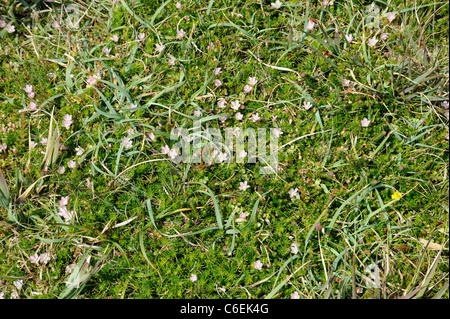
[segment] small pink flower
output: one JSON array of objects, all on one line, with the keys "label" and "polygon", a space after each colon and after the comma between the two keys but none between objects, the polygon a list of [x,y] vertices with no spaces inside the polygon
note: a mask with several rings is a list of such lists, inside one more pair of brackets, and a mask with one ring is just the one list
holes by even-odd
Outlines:
[{"label": "small pink flower", "polygon": [[254,262],[254,268],[257,270],[262,270],[263,265],[261,261],[259,260],[258,260]]},{"label": "small pink flower", "polygon": [[170,151],[170,147],[169,149],[168,145],[164,145],[166,146],[161,147],[161,153],[164,154],[168,154]]},{"label": "small pink flower", "polygon": [[300,297],[297,291],[294,292],[290,295],[291,299],[300,299]]},{"label": "small pink flower", "polygon": [[291,253],[293,254],[297,254],[299,253],[298,246],[298,245],[294,243],[292,244],[291,245]]},{"label": "small pink flower", "polygon": [[37,253],[36,253],[32,255],[30,255],[30,263],[32,264],[36,264],[36,266],[39,262],[39,257]]},{"label": "small pink flower", "polygon": [[248,93],[252,91],[253,88],[251,87],[253,86],[247,85],[246,84],[243,90],[244,90],[244,93]]},{"label": "small pink flower", "polygon": [[168,62],[169,65],[171,66],[175,65],[175,61],[176,63],[175,59],[170,59]]},{"label": "small pink flower", "polygon": [[208,51],[214,49],[214,43],[212,42],[210,42],[207,47],[207,49]]},{"label": "small pink flower", "polygon": [[165,45],[156,43],[155,46],[156,47],[155,50],[156,51],[159,53],[160,53],[165,49]]},{"label": "small pink flower", "polygon": [[388,39],[388,34],[386,33],[382,33],[380,36],[381,40],[385,40]]},{"label": "small pink flower", "polygon": [[132,147],[132,140],[130,138],[126,137],[125,136],[122,140],[122,143],[121,143],[125,149],[128,149]]},{"label": "small pink flower", "polygon": [[86,178],[87,187],[91,188],[92,185],[90,179],[88,178]]},{"label": "small pink flower", "polygon": [[346,40],[350,43],[353,41],[353,37],[352,34],[348,34],[350,35],[345,35]]},{"label": "small pink flower", "polygon": [[47,146],[48,140],[47,138],[46,138],[42,138],[40,142],[41,144],[45,146],[46,144]]},{"label": "small pink flower", "polygon": [[375,47],[375,46],[379,40],[374,36],[374,37],[369,39],[368,41],[368,45],[371,47]]},{"label": "small pink flower", "polygon": [[119,41],[119,37],[116,35],[112,35],[114,36],[110,37],[110,41],[111,39],[112,41],[117,43]]},{"label": "small pink flower", "polygon": [[293,197],[298,197],[298,188],[291,188],[288,193],[289,193],[291,199]]},{"label": "small pink flower", "polygon": [[30,102],[29,109],[32,111],[36,111],[37,109],[37,104],[33,102]]},{"label": "small pink flower", "polygon": [[62,126],[67,129],[69,129],[72,123],[73,123],[72,119],[72,115],[68,114],[66,114],[63,118]]},{"label": "small pink flower", "polygon": [[243,113],[242,115],[239,111],[235,116],[236,120],[241,121],[243,118]]},{"label": "small pink flower", "polygon": [[33,92],[33,86],[28,84],[22,89],[28,94],[30,93]]},{"label": "small pink flower", "polygon": [[9,25],[6,26],[5,29],[8,33],[13,33],[15,32],[15,28],[14,25],[9,24]]},{"label": "small pink flower", "polygon": [[222,83],[219,79],[218,80],[217,78],[214,82],[215,86],[218,87],[223,84]]},{"label": "small pink flower", "polygon": [[217,104],[218,104],[218,107],[221,108],[225,108],[227,103],[225,99],[220,99]]},{"label": "small pink flower", "polygon": [[389,22],[391,22],[396,18],[396,14],[392,12],[388,12],[386,16]]},{"label": "small pink flower", "polygon": [[221,74],[222,72],[221,68],[222,69],[223,68],[219,67],[215,69],[214,74],[217,75]]},{"label": "small pink flower", "polygon": [[245,212],[241,212],[239,216],[240,216],[241,219],[246,219],[246,217],[247,217]]},{"label": "small pink flower", "polygon": [[145,33],[139,33],[138,35],[138,39],[142,41],[145,39],[146,35]]},{"label": "small pink flower", "polygon": [[60,166],[57,171],[59,174],[64,174],[65,172],[65,167],[64,166]]},{"label": "small pink flower", "polygon": [[180,10],[182,7],[181,3],[179,2],[177,2],[175,6],[176,6],[176,8]]},{"label": "small pink flower", "polygon": [[67,166],[72,169],[76,167],[76,165],[75,161],[71,160],[67,163]]},{"label": "small pink flower", "polygon": [[315,24],[313,21],[308,20],[308,21],[306,25],[306,29],[308,30],[312,30],[314,28]]},{"label": "small pink flower", "polygon": [[199,110],[195,110],[194,112],[194,116],[199,117],[203,116],[202,115],[202,112]]},{"label": "small pink flower", "polygon": [[191,274],[190,279],[191,282],[193,282],[197,281],[198,277],[197,279],[197,275],[193,274]]},{"label": "small pink flower", "polygon": [[371,121],[366,118],[365,117],[362,121],[361,119],[361,126],[364,127],[368,127],[371,122]]}]

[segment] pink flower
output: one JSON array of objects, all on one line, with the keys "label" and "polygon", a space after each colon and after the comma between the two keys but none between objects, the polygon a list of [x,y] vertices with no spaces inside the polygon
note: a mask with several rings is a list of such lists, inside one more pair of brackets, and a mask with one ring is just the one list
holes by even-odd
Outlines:
[{"label": "pink flower", "polygon": [[30,255],[30,263],[33,264],[37,264],[39,263],[39,259],[40,259],[37,253],[36,253],[32,255]]},{"label": "pink flower", "polygon": [[353,37],[352,34],[348,34],[350,35],[345,35],[346,40],[350,43],[353,41]]},{"label": "pink flower", "polygon": [[105,55],[109,56],[111,51],[111,48],[105,47],[104,47],[102,51]]},{"label": "pink flower", "polygon": [[223,84],[222,83],[219,79],[218,80],[217,78],[214,82],[215,86],[217,87]]},{"label": "pink flower", "polygon": [[194,282],[197,281],[197,275],[193,274],[191,274],[190,279],[190,281]]},{"label": "pink flower", "polygon": [[168,62],[169,65],[171,66],[175,65],[175,61],[176,63],[175,59],[170,59]]},{"label": "pink flower", "polygon": [[60,166],[57,171],[59,174],[64,174],[65,172],[65,167],[64,166]]},{"label": "pink flower", "polygon": [[175,6],[176,6],[177,9],[181,9],[182,7],[182,6],[180,2],[177,2]]},{"label": "pink flower", "polygon": [[46,138],[42,138],[40,142],[41,144],[45,146],[46,144],[47,146],[48,140],[47,138]]},{"label": "pink flower", "polygon": [[87,187],[91,188],[92,185],[90,179],[88,178],[86,179]]},{"label": "pink flower", "polygon": [[261,261],[259,260],[258,260],[254,262],[254,268],[257,270],[262,270],[263,265]]},{"label": "pink flower", "polygon": [[145,33],[139,33],[138,35],[138,39],[142,41],[145,39],[146,35]]},{"label": "pink flower", "polygon": [[361,126],[364,127],[368,127],[371,122],[371,121],[366,118],[365,117],[362,121],[361,119]]},{"label": "pink flower", "polygon": [[396,18],[396,14],[392,12],[388,12],[386,16],[389,22],[391,22]]},{"label": "pink flower", "polygon": [[164,145],[166,146],[161,147],[161,153],[164,154],[168,154],[170,150],[171,149],[167,146],[169,145]]},{"label": "pink flower", "polygon": [[96,84],[98,79],[100,79],[100,76],[98,74],[94,74],[94,75],[88,77],[87,83],[90,85],[94,85]]},{"label": "pink flower", "polygon": [[112,41],[117,43],[119,41],[119,37],[116,35],[112,35],[114,36],[110,37],[110,41],[111,39]]},{"label": "pink flower", "polygon": [[300,297],[297,291],[294,292],[290,295],[291,299],[300,299]]},{"label": "pink flower", "polygon": [[30,85],[27,84],[23,89],[28,95],[30,93],[33,92],[33,87],[34,86]]},{"label": "pink flower", "polygon": [[298,254],[299,250],[298,249],[298,245],[294,243],[292,244],[291,245],[291,253],[294,254]]},{"label": "pink flower", "polygon": [[388,39],[388,34],[386,33],[382,33],[380,36],[381,40],[385,40]]},{"label": "pink flower", "polygon": [[0,27],[3,28],[6,26],[6,22],[4,20],[0,20]]},{"label": "pink flower", "polygon": [[227,103],[225,99],[220,99],[217,104],[218,104],[218,107],[221,108],[225,108]]},{"label": "pink flower", "polygon": [[210,42],[207,47],[207,50],[211,50],[214,49],[214,43],[212,42]]},{"label": "pink flower", "polygon": [[241,150],[238,154],[238,158],[244,158],[246,157],[248,153],[244,150]]},{"label": "pink flower", "polygon": [[252,91],[253,88],[251,87],[253,86],[247,85],[246,84],[243,90],[244,90],[244,93],[248,93]]},{"label": "pink flower", "polygon": [[165,49],[165,45],[156,43],[155,46],[156,47],[155,50],[156,51],[160,53]]},{"label": "pink flower", "polygon": [[312,30],[314,28],[315,24],[313,21],[308,20],[308,21],[306,25],[306,29],[308,30]]},{"label": "pink flower", "polygon": [[36,111],[37,109],[37,104],[33,102],[30,102],[29,109],[32,111]]},{"label": "pink flower", "polygon": [[67,163],[67,166],[72,169],[76,167],[76,165],[75,161],[71,160]]},{"label": "pink flower", "polygon": [[223,68],[219,67],[215,69],[214,74],[217,75],[221,74],[222,72],[221,68],[222,69]]},{"label": "pink flower", "polygon": [[9,25],[6,26],[5,29],[8,33],[13,33],[15,32],[15,28],[14,25],[9,24]]},{"label": "pink flower", "polygon": [[132,140],[130,138],[126,137],[125,136],[122,140],[122,143],[121,143],[125,149],[128,149],[132,147]]},{"label": "pink flower", "polygon": [[243,115],[243,113],[242,115],[239,111],[238,114],[237,112],[235,116],[236,120],[240,121],[241,119],[242,121]]},{"label": "pink flower", "polygon": [[243,182],[240,182],[239,190],[244,191],[250,187],[247,182],[247,181]]},{"label": "pink flower", "polygon": [[194,116],[199,117],[203,116],[202,115],[202,112],[199,110],[195,110],[194,112]]},{"label": "pink flower", "polygon": [[5,143],[1,144],[0,145],[0,154],[2,151],[6,151],[7,148],[7,144]]},{"label": "pink flower", "polygon": [[368,45],[371,47],[375,47],[375,46],[379,40],[374,36],[374,37],[369,39],[368,41]]},{"label": "pink flower", "polygon": [[67,129],[69,129],[72,123],[73,123],[72,119],[72,115],[68,114],[66,114],[63,118],[62,126]]},{"label": "pink flower", "polygon": [[32,149],[36,147],[37,145],[37,143],[33,141],[30,141],[30,148]]},{"label": "pink flower", "polygon": [[273,131],[273,133],[275,138],[279,138],[283,133],[281,128],[275,128]]}]

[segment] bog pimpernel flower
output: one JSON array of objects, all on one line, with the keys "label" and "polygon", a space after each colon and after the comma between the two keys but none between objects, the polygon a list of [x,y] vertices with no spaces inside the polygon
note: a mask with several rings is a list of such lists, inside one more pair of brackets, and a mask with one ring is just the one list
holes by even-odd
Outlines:
[{"label": "bog pimpernel flower", "polygon": [[121,143],[125,149],[128,149],[132,147],[132,140],[130,138],[126,137],[122,138],[122,143]]},{"label": "bog pimpernel flower", "polygon": [[261,119],[258,113],[254,113],[256,114],[252,114],[252,118],[253,122],[256,122],[260,120]]},{"label": "bog pimpernel flower", "polygon": [[165,45],[156,43],[155,46],[155,51],[159,53],[160,53],[165,49]]},{"label": "bog pimpernel flower", "polygon": [[256,85],[258,81],[257,82],[256,77],[249,77],[248,82],[247,81],[248,85],[252,86],[252,87]]},{"label": "bog pimpernel flower", "polygon": [[365,117],[362,121],[361,119],[361,126],[364,127],[368,127],[370,125],[371,121],[366,118]]},{"label": "bog pimpernel flower", "polygon": [[68,114],[64,115],[63,119],[62,126],[68,130],[72,124],[73,123],[72,119],[72,115]]},{"label": "bog pimpernel flower", "polygon": [[271,6],[276,9],[278,9],[282,6],[282,2],[279,1],[281,0],[276,0],[276,1],[275,3],[271,3]]},{"label": "bog pimpernel flower", "polygon": [[298,197],[298,188],[291,188],[288,193],[289,193],[291,199],[293,197]]},{"label": "bog pimpernel flower", "polygon": [[347,34],[349,35],[345,35],[346,40],[350,43],[353,41],[353,38],[352,34]]},{"label": "bog pimpernel flower", "polygon": [[243,91],[245,92],[243,93],[248,93],[252,91],[253,87],[249,85],[245,85]]},{"label": "bog pimpernel flower", "polygon": [[375,47],[375,46],[379,40],[374,36],[374,37],[369,39],[368,41],[368,45],[371,47]]},{"label": "bog pimpernel flower", "polygon": [[396,14],[392,12],[390,12],[386,14],[386,16],[389,22],[391,22],[396,18]]},{"label": "bog pimpernel flower", "polygon": [[242,115],[239,111],[238,114],[237,112],[235,116],[236,120],[238,120],[239,121],[243,119],[243,113]]},{"label": "bog pimpernel flower", "polygon": [[231,108],[234,110],[238,110],[240,107],[241,106],[239,101],[237,99],[236,101],[232,101],[231,104]]},{"label": "bog pimpernel flower", "polygon": [[191,282],[193,282],[197,281],[198,277],[197,279],[197,275],[193,274],[191,274],[190,279]]},{"label": "bog pimpernel flower", "polygon": [[181,40],[186,34],[186,32],[182,29],[181,29],[177,31],[177,36],[178,40]]},{"label": "bog pimpernel flower", "polygon": [[244,191],[250,187],[251,186],[249,186],[247,181],[243,181],[245,182],[240,182],[239,190]]},{"label": "bog pimpernel flower", "polygon": [[315,23],[313,21],[309,20],[308,21],[306,24],[306,29],[310,31],[310,30],[314,29]]},{"label": "bog pimpernel flower", "polygon": [[258,270],[262,270],[263,265],[261,261],[259,260],[258,260],[253,263],[255,264],[253,264],[255,269]]},{"label": "bog pimpernel flower", "polygon": [[111,39],[112,41],[117,43],[119,41],[119,37],[116,35],[112,35],[114,36],[110,37],[110,41]]},{"label": "bog pimpernel flower", "polygon": [[306,110],[308,110],[314,105],[308,101],[304,101],[303,106],[303,108]]}]

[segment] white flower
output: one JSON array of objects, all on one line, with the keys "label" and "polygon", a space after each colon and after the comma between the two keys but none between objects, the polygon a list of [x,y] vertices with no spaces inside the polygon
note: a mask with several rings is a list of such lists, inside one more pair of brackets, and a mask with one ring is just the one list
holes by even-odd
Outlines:
[{"label": "white flower", "polygon": [[155,50],[156,51],[160,53],[165,49],[165,45],[156,43],[155,46],[156,47]]},{"label": "white flower", "polygon": [[111,51],[111,48],[105,47],[104,47],[102,51],[105,55],[109,56]]},{"label": "white flower", "polygon": [[176,6],[177,9],[181,9],[182,7],[182,6],[180,2],[177,2],[175,6]]},{"label": "white flower", "polygon": [[68,211],[68,209],[64,206],[60,207],[59,206],[59,210],[58,215],[64,218],[66,223],[68,224],[75,214],[76,213],[72,211]]},{"label": "white flower", "polygon": [[84,149],[80,147],[76,147],[75,149],[76,153],[77,156],[81,156],[84,152]]},{"label": "white flower", "polygon": [[33,92],[33,87],[34,86],[30,85],[27,84],[23,90],[28,94],[32,92]]},{"label": "white flower", "polygon": [[15,32],[15,28],[14,25],[8,25],[4,28],[6,29],[8,33],[12,33]]},{"label": "white flower", "polygon": [[368,45],[371,47],[375,47],[375,46],[379,40],[374,36],[374,37],[369,39],[368,41]]},{"label": "white flower", "polygon": [[153,132],[151,132],[148,137],[149,140],[153,142],[154,140],[155,142],[155,136]]},{"label": "white flower", "polygon": [[364,127],[368,127],[371,122],[371,121],[366,118],[365,117],[362,121],[361,119],[361,126]]},{"label": "white flower", "polygon": [[262,262],[259,260],[258,260],[254,262],[254,268],[257,270],[261,270],[263,266]]},{"label": "white flower", "polygon": [[18,293],[17,291],[13,291],[10,296],[10,299],[18,299],[19,297]]},{"label": "white flower", "polygon": [[125,137],[123,138],[122,139],[122,144],[125,149],[128,149],[132,147],[132,140],[130,138],[126,137]]},{"label": "white flower", "polygon": [[214,82],[215,86],[217,87],[221,85],[223,83],[218,79],[217,78]]},{"label": "white flower", "polygon": [[190,279],[190,281],[194,282],[197,281],[197,275],[193,274],[191,274]]},{"label": "white flower", "polygon": [[179,152],[175,149],[170,149],[172,150],[169,150],[167,154],[171,160],[173,160],[177,157],[178,153]]},{"label": "white flower", "polygon": [[19,290],[23,287],[23,280],[16,280],[18,281],[14,281],[13,283],[15,287]]},{"label": "white flower", "polygon": [[138,39],[142,41],[143,40],[145,39],[146,35],[145,33],[139,33],[138,35]]},{"label": "white flower", "polygon": [[388,12],[386,16],[389,21],[390,22],[391,22],[396,18],[396,14],[392,12]]},{"label": "white flower", "polygon": [[0,27],[3,28],[6,26],[6,22],[4,20],[0,20]]},{"label": "white flower", "polygon": [[186,32],[182,29],[181,29],[177,31],[177,37],[180,41],[186,34]]},{"label": "white flower", "polygon": [[228,158],[228,154],[224,152],[225,153],[220,153],[217,158],[220,163],[224,162]]},{"label": "white flower", "polygon": [[298,248],[297,244],[293,243],[292,245],[291,243],[291,253],[294,254],[298,254],[299,251]]},{"label": "white flower", "polygon": [[170,59],[168,62],[169,65],[171,66],[175,65],[176,62],[175,59]]},{"label": "white flower", "polygon": [[259,115],[257,114],[259,113],[254,113],[256,114],[252,114],[252,118],[253,122],[256,122],[260,120],[261,119]]},{"label": "white flower", "polygon": [[222,72],[221,68],[222,69],[223,68],[219,67],[215,69],[214,74],[217,75],[221,74]]},{"label": "white flower", "polygon": [[277,1],[275,3],[271,3],[271,6],[276,9],[279,9],[282,5],[282,4],[279,0],[275,0]]},{"label": "white flower", "polygon": [[30,141],[30,148],[32,149],[36,147],[37,145],[37,143],[33,141]]},{"label": "white flower", "polygon": [[119,37],[116,35],[114,35],[109,39],[117,43],[119,41]]},{"label": "white flower", "polygon": [[256,77],[249,77],[248,82],[247,81],[248,85],[252,86],[252,87],[256,85],[258,81],[257,82]]},{"label": "white flower", "polygon": [[243,182],[240,182],[240,185],[238,189],[242,191],[246,191],[246,189],[248,189],[250,187],[247,182],[247,181]]},{"label": "white flower", "polygon": [[244,158],[246,157],[248,153],[244,150],[241,150],[238,154],[238,158]]},{"label": "white flower", "polygon": [[309,20],[308,21],[306,25],[306,29],[308,30],[312,30],[314,28],[315,24],[313,21]]},{"label": "white flower", "polygon": [[275,138],[279,138],[283,133],[281,128],[275,128],[274,130],[273,128],[273,133]]},{"label": "white flower", "polygon": [[352,34],[348,34],[350,35],[345,35],[346,40],[351,43],[353,41],[353,37]]},{"label": "white flower", "polygon": [[40,142],[42,145],[47,145],[48,141],[48,139],[46,138],[42,138]]},{"label": "white flower", "polygon": [[50,255],[47,253],[43,253],[45,254],[41,254],[39,258],[40,260],[43,264],[47,264],[50,260]]},{"label": "white flower", "polygon": [[240,103],[237,99],[236,101],[232,101],[231,104],[231,108],[235,110],[238,110],[240,107]]},{"label": "white flower", "polygon": [[380,36],[381,40],[385,40],[388,39],[388,34],[386,33],[382,33]]},{"label": "white flower", "polygon": [[303,106],[305,110],[308,110],[313,106],[312,103],[311,103],[308,101],[304,101],[304,102]]},{"label": "white flower", "polygon": [[7,144],[5,143],[1,144],[0,145],[0,152],[1,152],[7,149]]},{"label": "white flower", "polygon": [[243,115],[243,113],[242,115],[239,111],[238,114],[237,112],[235,116],[236,120],[240,121],[241,119],[242,121]]},{"label": "white flower", "polygon": [[60,166],[57,171],[59,174],[64,174],[65,172],[65,167],[64,166]]},{"label": "white flower", "polygon": [[202,116],[202,112],[199,110],[195,110],[194,112],[194,116],[197,117],[201,117]]},{"label": "white flower", "polygon": [[288,193],[289,193],[291,199],[293,197],[298,197],[298,188],[292,189],[294,188],[291,188]]}]

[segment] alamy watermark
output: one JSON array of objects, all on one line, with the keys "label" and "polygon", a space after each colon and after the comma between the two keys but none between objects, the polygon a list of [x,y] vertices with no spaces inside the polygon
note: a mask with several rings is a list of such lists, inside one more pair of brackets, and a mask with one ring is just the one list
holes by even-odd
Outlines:
[{"label": "alamy watermark", "polygon": [[170,139],[176,142],[171,149],[165,149],[166,152],[174,163],[205,163],[209,164],[218,163],[250,163],[255,164],[258,162],[263,166],[259,169],[261,174],[275,174],[278,170],[278,139],[281,134],[281,129],[275,128],[257,128],[259,129],[249,128],[243,129],[238,127],[232,128],[227,127],[221,130],[211,127],[202,128],[201,120],[194,120],[192,128],[176,128],[171,131],[170,135]]}]

